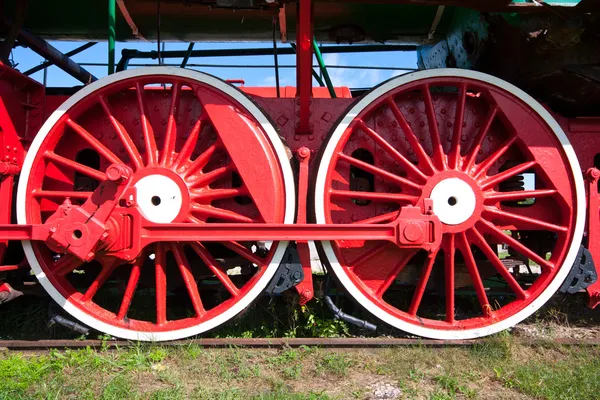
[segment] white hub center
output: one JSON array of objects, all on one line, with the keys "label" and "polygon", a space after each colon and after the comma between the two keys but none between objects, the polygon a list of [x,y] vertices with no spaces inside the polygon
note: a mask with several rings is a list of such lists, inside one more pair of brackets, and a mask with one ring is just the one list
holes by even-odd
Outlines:
[{"label": "white hub center", "polygon": [[432,190],[430,197],[433,201],[433,212],[439,218],[442,223],[449,225],[457,225],[466,221],[472,216],[476,206],[476,197],[474,192],[470,185],[464,181],[458,178],[448,178],[438,183]]},{"label": "white hub center", "polygon": [[181,191],[176,182],[169,178],[158,174],[143,177],[135,184],[137,199],[137,206],[145,218],[149,221],[156,223],[171,223],[177,216],[181,210],[183,200]]}]

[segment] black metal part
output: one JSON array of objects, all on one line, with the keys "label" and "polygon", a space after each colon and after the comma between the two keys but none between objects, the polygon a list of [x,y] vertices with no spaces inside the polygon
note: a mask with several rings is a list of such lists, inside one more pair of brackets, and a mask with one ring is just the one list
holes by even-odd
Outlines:
[{"label": "black metal part", "polygon": [[48,325],[50,327],[56,324],[61,325],[78,333],[85,335],[89,334],[89,328],[76,322],[70,320],[62,316],[57,313],[55,303],[51,302],[48,308],[48,318],[49,316]]},{"label": "black metal part", "polygon": [[[414,51],[418,48],[414,45],[353,45],[351,46],[325,46],[320,49],[323,54],[332,53],[350,53],[373,52]],[[252,56],[267,56],[274,55],[274,48],[251,48],[249,49],[223,49],[195,50],[191,52],[190,57],[196,58],[209,57],[229,57]],[[157,59],[159,55],[157,51],[141,51],[133,49],[123,49],[121,58],[116,69],[121,70],[125,69],[131,59]],[[160,51],[160,58],[182,58],[186,56],[187,50]],[[296,50],[284,47],[277,50],[278,55],[294,55]]]},{"label": "black metal part", "polygon": [[597,281],[598,276],[592,256],[588,249],[582,245],[579,250],[574,264],[569,273],[565,281],[559,290],[562,293],[566,293],[573,294],[585,289],[589,286]]},{"label": "black metal part", "polygon": [[[90,48],[97,44],[97,42],[89,42],[85,44],[64,54],[64,56],[69,57],[80,53]],[[40,71],[53,65],[54,63],[50,61],[46,61],[41,64],[30,69],[24,72],[23,74],[28,76],[39,71]]]},{"label": "black metal part", "polygon": [[339,319],[343,321],[359,327],[359,328],[374,332],[377,330],[377,326],[364,320],[362,320],[351,315],[344,313],[341,309],[336,306],[329,295],[325,295],[324,298],[326,304],[329,309],[333,314],[335,319]]},{"label": "black metal part", "polygon": [[[17,2],[15,11],[14,20],[10,23],[10,27],[2,42],[0,44],[0,60],[4,63],[9,65],[11,64],[9,58],[16,41],[17,37],[26,17],[28,2],[27,0]],[[9,23],[8,21],[4,21],[2,22]]]},{"label": "black metal part", "polygon": [[296,247],[293,245],[289,245],[284,254],[283,259],[275,275],[269,284],[266,289],[266,293],[270,295],[278,295],[300,283],[304,278],[304,274],[298,253]]},{"label": "black metal part", "polygon": [[22,28],[19,32],[18,38],[21,43],[26,45],[38,54],[54,64],[67,73],[85,84],[88,84],[97,80],[95,76],[44,40],[29,32],[23,29]]}]

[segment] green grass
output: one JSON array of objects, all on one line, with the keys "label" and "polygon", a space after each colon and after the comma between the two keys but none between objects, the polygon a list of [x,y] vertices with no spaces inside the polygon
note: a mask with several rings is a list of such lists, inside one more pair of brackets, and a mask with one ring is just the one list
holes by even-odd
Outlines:
[{"label": "green grass", "polygon": [[524,345],[507,333],[486,340],[484,344],[469,348],[431,348],[420,346],[400,348],[343,350],[310,348],[286,349],[204,349],[196,345],[165,347],[154,345],[141,345],[119,350],[95,350],[89,349],[62,351],[55,350],[36,354],[0,353],[0,399],[223,399],[365,399],[373,392],[372,385],[380,381],[394,385],[402,391],[402,398],[449,399],[523,398],[540,399],[597,399],[600,391],[600,348],[547,345],[534,347]]}]

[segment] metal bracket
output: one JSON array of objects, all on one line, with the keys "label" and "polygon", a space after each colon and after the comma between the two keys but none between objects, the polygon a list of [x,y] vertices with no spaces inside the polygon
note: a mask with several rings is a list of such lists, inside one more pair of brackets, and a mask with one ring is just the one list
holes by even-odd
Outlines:
[{"label": "metal bracket", "polygon": [[589,250],[582,245],[579,250],[574,264],[561,288],[559,289],[560,293],[566,293],[573,294],[585,289],[589,286],[597,281],[598,276],[592,256]]},{"label": "metal bracket", "polygon": [[304,278],[304,273],[296,247],[292,245],[290,245],[284,254],[283,259],[275,275],[265,290],[268,295],[278,295],[300,283]]}]

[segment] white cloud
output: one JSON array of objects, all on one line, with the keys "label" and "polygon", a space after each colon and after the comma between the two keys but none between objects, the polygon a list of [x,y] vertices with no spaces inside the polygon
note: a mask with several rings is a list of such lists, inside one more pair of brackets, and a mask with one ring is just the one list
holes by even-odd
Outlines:
[{"label": "white cloud", "polygon": [[[329,75],[334,86],[346,86],[352,88],[369,88],[377,85],[383,81],[395,76],[402,75],[406,71],[391,71],[391,75],[388,71],[381,70],[363,69],[364,70],[354,69],[328,68]],[[326,66],[352,65],[342,54],[324,54],[324,61]],[[367,61],[362,66],[372,66]]]}]

